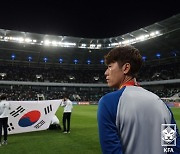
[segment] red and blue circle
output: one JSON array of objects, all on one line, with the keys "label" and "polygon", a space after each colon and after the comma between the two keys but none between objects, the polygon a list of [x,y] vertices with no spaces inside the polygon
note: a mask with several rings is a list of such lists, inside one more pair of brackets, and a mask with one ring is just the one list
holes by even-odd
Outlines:
[{"label": "red and blue circle", "polygon": [[32,111],[31,111],[23,115],[20,119],[18,123],[20,127],[28,127],[34,124],[40,119],[41,114],[38,110],[34,110]]}]

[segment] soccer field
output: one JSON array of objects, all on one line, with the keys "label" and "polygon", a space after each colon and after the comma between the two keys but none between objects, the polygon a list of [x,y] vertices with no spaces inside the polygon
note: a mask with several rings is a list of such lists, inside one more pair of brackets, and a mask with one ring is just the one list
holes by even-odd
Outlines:
[{"label": "soccer field", "polygon": [[[35,132],[19,134],[9,135],[8,138],[8,145],[0,147],[0,153],[5,154],[25,154],[23,153],[32,154],[101,154],[98,135],[96,115],[97,115],[97,105],[89,105],[87,106],[74,106],[72,115],[71,128],[71,134],[64,134],[59,130],[50,130]],[[180,108],[172,108],[175,118],[177,122],[178,128],[180,128]],[[58,108],[57,115],[60,121],[62,127],[62,118],[63,108]]]}]

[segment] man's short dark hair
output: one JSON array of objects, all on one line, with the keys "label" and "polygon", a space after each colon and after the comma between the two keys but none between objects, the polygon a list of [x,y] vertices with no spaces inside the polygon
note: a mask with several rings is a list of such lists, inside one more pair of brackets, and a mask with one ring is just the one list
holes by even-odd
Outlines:
[{"label": "man's short dark hair", "polygon": [[131,67],[129,72],[127,73],[130,75],[134,77],[136,77],[143,63],[141,54],[140,54],[139,50],[134,47],[130,45],[126,46],[120,46],[113,49],[106,55],[104,56],[106,65],[109,65],[111,63],[118,62],[119,67],[121,67],[126,63],[130,63]]}]

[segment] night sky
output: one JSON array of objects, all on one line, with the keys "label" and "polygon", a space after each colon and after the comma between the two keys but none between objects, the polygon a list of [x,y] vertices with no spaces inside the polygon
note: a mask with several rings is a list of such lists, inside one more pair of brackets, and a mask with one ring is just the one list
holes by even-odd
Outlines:
[{"label": "night sky", "polygon": [[101,3],[97,1],[84,1],[81,3],[77,1],[71,2],[58,1],[38,2],[31,2],[31,3],[19,0],[18,2],[2,2],[1,5],[0,25],[0,29],[4,29],[15,30],[34,33],[54,35],[65,36],[70,36],[88,38],[100,38],[113,37],[125,34],[163,20],[180,13],[179,4],[178,6],[177,1],[164,2],[160,4],[157,4],[151,1],[141,2],[136,3],[128,2],[127,4],[122,1],[116,2],[111,1],[107,2],[103,1]]}]

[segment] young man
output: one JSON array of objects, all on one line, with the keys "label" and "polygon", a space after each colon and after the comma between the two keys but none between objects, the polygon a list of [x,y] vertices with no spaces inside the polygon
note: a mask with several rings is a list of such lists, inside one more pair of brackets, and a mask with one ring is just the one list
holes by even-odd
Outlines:
[{"label": "young man", "polygon": [[65,95],[62,100],[61,106],[65,107],[64,108],[63,117],[63,133],[70,133],[70,126],[71,114],[73,106],[72,107],[72,102],[69,100],[67,95]]},{"label": "young man", "polygon": [[[137,84],[136,79],[137,74],[140,69],[142,65],[142,58],[138,50],[132,46],[123,46],[112,49],[105,57],[105,61],[108,67],[105,73],[106,79],[109,87],[113,87],[118,89],[118,90],[107,94],[99,100],[97,117],[98,121],[98,125],[100,142],[103,154],[162,154],[166,153],[163,146],[161,144],[161,124],[176,124],[172,113],[165,104],[158,96],[151,92],[144,89]],[[174,153],[180,153],[180,137],[177,129],[176,132],[176,144],[173,148]]]},{"label": "young man", "polygon": [[[5,94],[1,94],[0,97],[0,147],[2,144],[6,145],[7,143],[7,134],[8,134],[7,130],[8,122],[8,118],[10,107],[10,105],[8,101],[6,101],[6,96]],[[3,127],[4,135],[4,140],[1,144],[2,133],[2,129]]]}]

